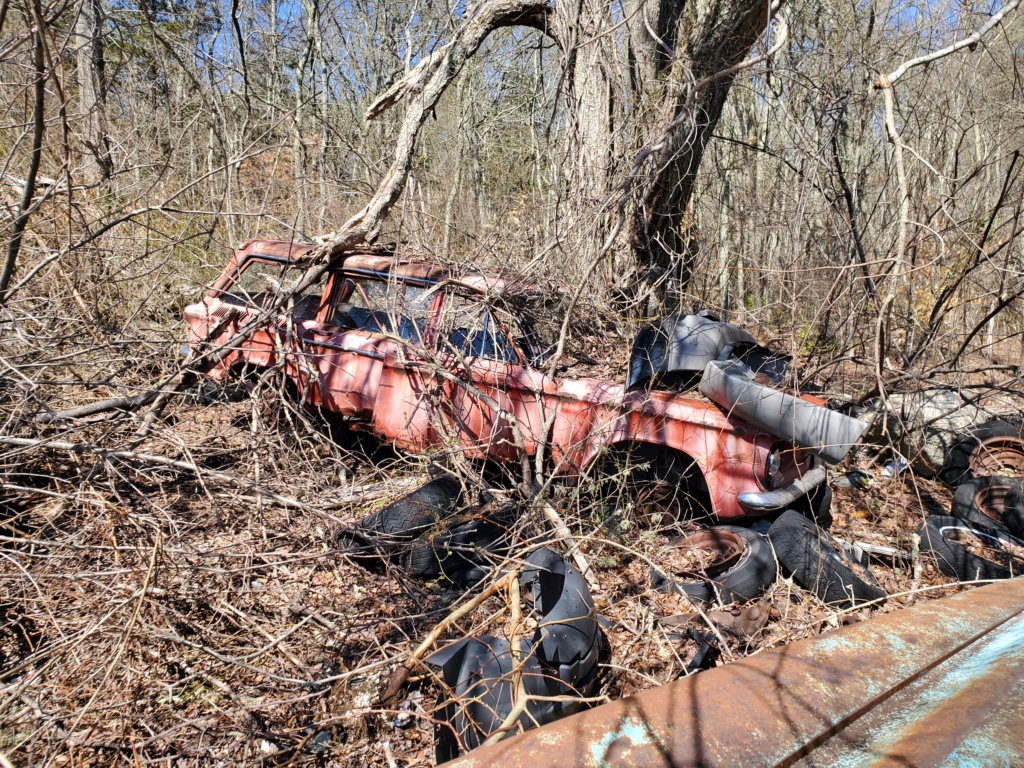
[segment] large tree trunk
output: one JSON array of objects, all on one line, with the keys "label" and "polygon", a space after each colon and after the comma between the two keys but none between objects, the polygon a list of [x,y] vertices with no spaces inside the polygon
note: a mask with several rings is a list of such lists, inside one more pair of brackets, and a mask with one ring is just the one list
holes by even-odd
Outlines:
[{"label": "large tree trunk", "polygon": [[[480,42],[497,26],[531,26],[550,34],[561,49],[566,109],[564,207],[560,212],[560,240],[583,267],[601,256],[613,233],[620,232],[609,270],[610,281],[619,296],[649,312],[662,311],[666,299],[681,291],[689,280],[695,249],[686,224],[699,167],[733,81],[729,70],[742,62],[769,21],[768,4],[760,0],[711,0],[706,4],[688,4],[683,0],[630,0],[620,6],[605,0],[550,4],[541,0],[492,0],[480,4],[457,34],[479,36]],[[378,99],[369,112],[371,117],[422,86],[427,74],[434,72],[439,52],[435,51]],[[627,31],[626,63],[619,65],[621,29]],[[484,16],[492,26],[484,31],[479,25]],[[615,99],[625,86],[630,97]],[[620,230],[611,225],[625,222]]]},{"label": "large tree trunk", "polygon": [[612,23],[608,0],[579,0],[575,2],[556,4],[553,22],[555,39],[562,43],[567,122],[563,152],[563,177],[570,182],[566,190],[566,215],[561,217],[561,236],[575,251],[577,267],[584,267],[597,257],[608,228],[608,213],[605,209],[613,185],[614,157],[612,106],[614,37],[608,33]]},{"label": "large tree trunk", "polygon": [[626,239],[627,263],[619,270],[618,287],[629,296],[654,298],[652,311],[688,284],[696,247],[688,232],[687,222],[700,162],[720,116],[732,82],[732,76],[715,76],[742,62],[769,22],[768,4],[760,0],[714,0],[707,4],[687,4],[681,0],[663,0],[659,3],[636,0],[630,32],[630,81],[636,100],[643,105],[635,125],[636,145],[641,147],[628,205]]}]

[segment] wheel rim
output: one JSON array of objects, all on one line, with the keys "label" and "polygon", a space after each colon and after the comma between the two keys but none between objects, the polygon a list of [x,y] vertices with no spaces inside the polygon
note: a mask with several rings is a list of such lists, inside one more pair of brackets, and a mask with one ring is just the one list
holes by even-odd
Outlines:
[{"label": "wheel rim", "polygon": [[715,557],[709,564],[698,570],[692,571],[677,571],[672,574],[699,577],[716,578],[726,573],[737,565],[747,553],[746,542],[738,535],[729,531],[709,529],[682,536],[669,544],[668,548],[689,551],[699,550],[710,553]]},{"label": "wheel rim", "polygon": [[1012,573],[1017,574],[1024,572],[1024,547],[1014,545],[999,537],[988,535],[983,532],[958,526],[943,526],[940,530],[942,537],[948,541],[964,549],[972,555],[995,565],[1009,569]]},{"label": "wheel rim", "polygon": [[974,505],[986,518],[1001,524],[1005,510],[1006,498],[1008,493],[1012,486],[1008,484],[1001,485],[997,484],[991,484],[976,491],[974,495]]},{"label": "wheel rim", "polygon": [[972,472],[975,476],[1024,476],[1024,439],[1013,436],[1001,436],[982,439],[972,451],[968,462]]}]

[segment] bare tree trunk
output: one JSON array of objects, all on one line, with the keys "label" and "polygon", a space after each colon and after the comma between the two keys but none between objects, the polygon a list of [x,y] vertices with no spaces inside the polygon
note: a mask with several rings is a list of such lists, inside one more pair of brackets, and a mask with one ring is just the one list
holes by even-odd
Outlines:
[{"label": "bare tree trunk", "polygon": [[442,252],[446,255],[450,253],[454,223],[454,212],[455,202],[461,189],[463,177],[463,157],[465,149],[467,131],[468,91],[469,78],[464,74],[459,83],[456,102],[458,106],[458,126],[456,134],[454,168],[450,186],[445,201]]},{"label": "bare tree trunk", "polygon": [[89,181],[109,179],[111,164],[106,126],[106,98],[105,61],[102,34],[103,14],[101,0],[78,0],[76,11],[75,30],[78,47],[76,57],[79,92],[79,104],[82,115],[82,141],[88,151],[84,158],[86,175]]},{"label": "bare tree trunk", "polygon": [[719,243],[718,258],[720,305],[723,313],[729,313],[731,296],[729,292],[730,280],[729,263],[730,259],[729,242],[729,208],[731,204],[731,193],[728,166],[722,171],[722,181],[719,217]]},{"label": "bare tree trunk", "polygon": [[600,213],[611,187],[613,147],[611,57],[608,48],[614,43],[609,35],[603,34],[611,24],[609,4],[603,0],[580,0],[574,3],[558,4],[555,9],[556,36],[566,44],[564,66],[566,70],[568,127],[563,157],[570,182],[567,188],[567,215],[564,219],[564,230],[581,238],[577,256],[580,267],[597,257],[608,226]]},{"label": "bare tree trunk", "polygon": [[648,292],[663,300],[674,282],[682,289],[689,280],[696,248],[685,226],[697,172],[729,91],[734,76],[720,74],[742,63],[769,22],[768,4],[757,0],[720,0],[694,10],[679,0],[666,0],[659,5],[657,39],[651,44],[634,48],[634,57],[651,56],[654,63],[637,61],[636,72],[656,72],[659,88],[645,88],[644,95],[658,112],[657,120],[638,126],[644,148],[635,172],[636,190],[629,209],[628,238],[634,262],[627,275],[636,292]]},{"label": "bare tree trunk", "polygon": [[39,0],[33,0],[31,5],[33,26],[32,35],[33,52],[32,57],[35,80],[34,87],[32,148],[18,213],[15,219],[0,277],[0,305],[6,304],[8,296],[8,288],[16,266],[24,232],[31,214],[37,174],[40,166],[45,122],[44,108],[45,104],[45,85],[46,75],[44,46],[46,39],[44,25]]}]

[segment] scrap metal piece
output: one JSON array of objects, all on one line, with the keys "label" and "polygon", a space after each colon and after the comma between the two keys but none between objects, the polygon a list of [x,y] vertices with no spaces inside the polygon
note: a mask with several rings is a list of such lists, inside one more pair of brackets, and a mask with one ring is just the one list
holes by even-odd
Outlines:
[{"label": "scrap metal piece", "polygon": [[632,346],[627,381],[627,389],[649,382],[652,378],[675,374],[680,383],[686,383],[698,376],[710,361],[717,360],[725,353],[746,357],[756,370],[765,372],[771,379],[779,379],[785,376],[789,363],[789,357],[775,354],[760,345],[752,335],[737,326],[720,321],[712,315],[702,314],[673,314],[640,330]]},{"label": "scrap metal piece", "polygon": [[718,609],[709,611],[707,617],[719,627],[740,639],[748,641],[757,636],[767,623],[769,618],[769,612],[760,605],[754,604],[741,608],[737,606],[727,610]]},{"label": "scrap metal piece", "polygon": [[1012,579],[884,615],[688,677],[597,708],[472,753],[450,764],[454,768],[497,765],[535,768],[577,766],[747,766],[901,766],[1024,765],[1024,609],[1024,579]]},{"label": "scrap metal piece", "polygon": [[835,464],[842,460],[867,428],[866,423],[796,396],[757,383],[751,370],[741,363],[712,361],[707,364],[699,386],[700,392],[730,413],[774,435],[804,448],[828,462]]}]

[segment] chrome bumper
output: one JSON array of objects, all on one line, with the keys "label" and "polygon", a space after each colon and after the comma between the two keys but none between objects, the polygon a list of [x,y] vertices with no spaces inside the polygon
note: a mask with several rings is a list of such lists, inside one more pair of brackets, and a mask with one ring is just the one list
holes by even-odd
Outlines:
[{"label": "chrome bumper", "polygon": [[823,464],[819,464],[797,479],[779,488],[770,491],[741,493],[738,498],[741,505],[749,510],[759,512],[766,512],[784,508],[806,495],[825,482],[827,478],[827,467]]}]

